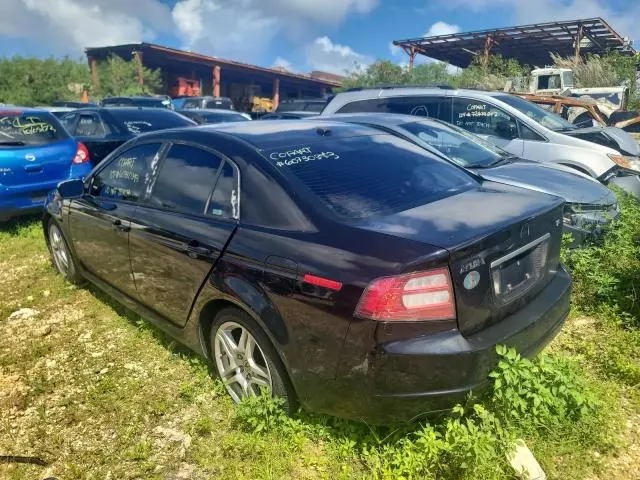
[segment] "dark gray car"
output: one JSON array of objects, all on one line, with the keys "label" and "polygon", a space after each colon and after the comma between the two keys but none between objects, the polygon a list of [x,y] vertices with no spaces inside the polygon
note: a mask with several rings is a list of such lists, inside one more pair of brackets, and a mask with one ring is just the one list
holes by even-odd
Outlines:
[{"label": "dark gray car", "polygon": [[574,241],[572,246],[578,247],[588,238],[601,232],[603,227],[618,215],[616,196],[611,191],[596,180],[571,168],[560,165],[543,164],[522,159],[512,155],[481,138],[453,125],[438,120],[421,118],[408,115],[363,113],[364,114],[340,114],[323,117],[314,117],[368,125],[388,131],[409,140],[425,149],[475,173],[486,180],[512,185],[558,196],[565,199],[564,231],[573,235]]}]

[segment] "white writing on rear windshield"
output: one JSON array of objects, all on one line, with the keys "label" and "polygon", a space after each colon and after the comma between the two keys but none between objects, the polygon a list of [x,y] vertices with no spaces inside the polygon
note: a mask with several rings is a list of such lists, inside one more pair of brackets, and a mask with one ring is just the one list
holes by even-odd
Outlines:
[{"label": "white writing on rear windshield", "polygon": [[269,158],[274,161],[277,167],[290,166],[311,161],[326,159],[340,159],[339,155],[331,151],[313,152],[310,146],[304,147],[278,152],[273,152],[269,154]]}]

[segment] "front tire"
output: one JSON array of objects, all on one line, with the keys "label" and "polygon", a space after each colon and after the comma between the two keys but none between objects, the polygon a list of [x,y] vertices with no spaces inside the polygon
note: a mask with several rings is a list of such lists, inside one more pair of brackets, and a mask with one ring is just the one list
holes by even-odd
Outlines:
[{"label": "front tire", "polygon": [[234,307],[230,307],[222,310],[217,314],[210,331],[210,344],[214,362],[219,376],[232,400],[237,404],[246,397],[259,395],[263,389],[284,400],[283,407],[288,414],[294,413],[297,404],[294,392],[285,369],[268,337],[249,315]]},{"label": "front tire", "polygon": [[78,271],[77,265],[60,227],[54,220],[50,220],[47,229],[48,241],[53,263],[58,272],[69,282],[77,284],[81,283],[82,279]]}]

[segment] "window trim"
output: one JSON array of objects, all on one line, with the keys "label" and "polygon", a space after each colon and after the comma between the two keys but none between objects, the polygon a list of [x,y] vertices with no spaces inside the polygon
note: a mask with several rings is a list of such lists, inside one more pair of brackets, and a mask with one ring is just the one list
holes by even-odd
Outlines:
[{"label": "window trim", "polygon": [[[241,198],[241,173],[239,168],[234,162],[221,152],[213,148],[202,145],[196,142],[185,140],[171,140],[163,143],[166,147],[160,159],[160,164],[157,172],[154,177],[152,187],[149,193],[144,195],[143,200],[139,204],[147,208],[151,208],[155,210],[169,213],[190,215],[194,217],[212,219],[217,221],[234,222],[239,222],[240,218]],[[174,145],[183,145],[198,149],[217,156],[221,161],[216,173],[215,180],[207,198],[203,213],[196,213],[181,209],[177,209],[154,205],[149,202],[149,198],[152,196],[156,186],[156,181],[160,174],[165,161],[171,148]],[[225,161],[230,164],[237,176],[237,215],[229,217],[217,217],[207,213],[214,192],[223,169]]]},{"label": "window trim", "polygon": [[[411,94],[395,95],[387,95],[358,99],[342,104],[335,112],[335,114],[371,113],[384,113],[370,110],[362,110],[347,112],[342,112],[343,109],[352,105],[362,103],[374,101],[383,101],[388,104],[391,101],[399,99],[424,98],[429,98],[441,102],[446,107],[447,102],[452,98],[440,92],[436,95],[426,94],[409,95]],[[441,120],[440,115],[435,117],[427,116],[429,117],[408,113],[400,113],[398,114],[413,116],[420,118],[433,119]],[[452,101],[448,103],[451,108],[449,112],[449,118],[452,118]],[[440,114],[440,108],[438,113]]]},{"label": "window trim", "polygon": [[[135,201],[129,200],[117,199],[91,194],[91,188],[96,177],[106,168],[123,155],[135,148],[146,145],[153,144],[160,144],[156,154],[160,154],[159,162],[162,163],[167,152],[166,148],[167,142],[157,139],[155,140],[149,140],[138,142],[126,149],[121,151],[107,162],[103,162],[98,166],[96,170],[92,172],[90,176],[85,179],[85,186],[88,192],[87,195],[93,198],[101,200],[107,200],[111,203],[121,203],[131,205],[141,205],[146,196],[146,192]],[[153,180],[155,186],[155,177]]]}]

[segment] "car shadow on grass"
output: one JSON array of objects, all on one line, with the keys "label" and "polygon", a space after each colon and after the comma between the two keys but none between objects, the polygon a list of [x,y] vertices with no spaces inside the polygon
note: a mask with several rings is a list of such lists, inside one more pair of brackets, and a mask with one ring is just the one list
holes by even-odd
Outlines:
[{"label": "car shadow on grass", "polygon": [[178,356],[183,357],[191,363],[196,362],[206,366],[210,376],[214,379],[217,378],[217,373],[212,364],[200,355],[197,354],[186,346],[177,341],[151,322],[124,305],[96,286],[87,282],[82,287],[91,293],[93,297],[114,310],[120,317],[125,319],[140,332],[148,332],[158,343],[172,354]]},{"label": "car shadow on grass", "polygon": [[42,219],[42,214],[31,214],[17,217],[12,217],[11,219],[3,221],[0,216],[0,233],[6,233],[13,237],[23,235],[24,231],[30,228]]}]

